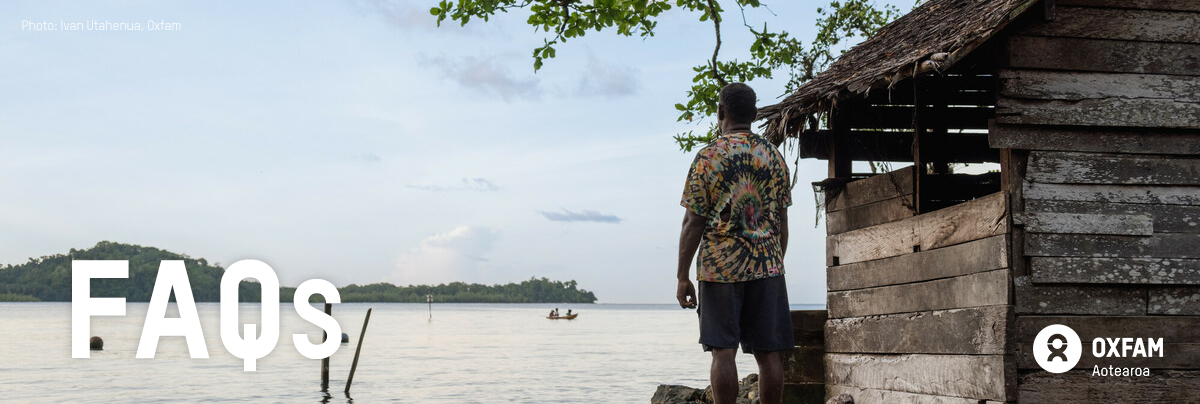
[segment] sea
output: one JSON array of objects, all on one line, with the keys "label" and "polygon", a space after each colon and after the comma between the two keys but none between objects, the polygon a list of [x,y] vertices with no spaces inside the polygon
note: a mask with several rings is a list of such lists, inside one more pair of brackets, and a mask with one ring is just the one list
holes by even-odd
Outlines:
[{"label": "sea", "polygon": [[[117,402],[166,403],[242,402],[265,403],[648,403],[658,384],[679,384],[702,388],[708,384],[709,355],[699,346],[697,312],[670,305],[587,304],[456,304],[352,303],[334,304],[333,315],[349,338],[330,358],[329,390],[320,389],[320,361],[302,356],[293,345],[292,334],[305,334],[314,343],[320,342],[322,329],[300,318],[291,303],[280,304],[280,338],[272,353],[256,361],[256,372],[243,371],[243,360],[230,354],[221,342],[219,303],[197,303],[209,359],[191,359],[184,337],[162,337],[153,359],[135,359],[148,303],[126,303],[126,317],[92,317],[90,334],[104,339],[103,351],[91,351],[89,359],[71,359],[71,303],[0,303],[0,402],[112,403]],[[344,390],[368,309],[372,309],[351,390]],[[262,309],[258,303],[240,304],[240,323],[257,323]],[[752,355],[738,354],[739,377],[757,372]],[[552,308],[579,313],[575,320],[553,320],[545,318]],[[821,305],[792,305],[794,310],[824,309]],[[178,316],[172,303],[167,316]]]}]

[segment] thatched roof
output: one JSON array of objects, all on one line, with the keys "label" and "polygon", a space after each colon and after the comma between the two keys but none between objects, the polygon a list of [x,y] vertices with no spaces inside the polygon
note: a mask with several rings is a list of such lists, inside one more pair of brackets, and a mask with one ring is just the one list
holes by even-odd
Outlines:
[{"label": "thatched roof", "polygon": [[[802,85],[781,103],[760,109],[759,118],[767,121],[765,133],[775,143],[781,143],[784,138],[786,124],[822,111],[826,111],[840,100],[871,91],[887,89],[895,83],[930,69],[944,70],[959,61],[1025,11],[1038,0],[928,0],[911,12],[886,26],[870,38],[849,50],[814,79]],[[936,55],[935,61],[924,63]]]}]

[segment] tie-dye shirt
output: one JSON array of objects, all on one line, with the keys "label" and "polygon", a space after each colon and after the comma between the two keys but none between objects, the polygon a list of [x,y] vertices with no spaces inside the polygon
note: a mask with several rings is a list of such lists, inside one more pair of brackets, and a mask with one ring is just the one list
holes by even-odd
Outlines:
[{"label": "tie-dye shirt", "polygon": [[699,151],[689,171],[681,203],[683,207],[706,219],[706,226],[699,248],[699,260],[697,264],[697,279],[701,281],[727,283],[748,281],[784,275],[778,210],[791,205],[788,168],[777,148],[761,136],[750,133],[724,134]]}]

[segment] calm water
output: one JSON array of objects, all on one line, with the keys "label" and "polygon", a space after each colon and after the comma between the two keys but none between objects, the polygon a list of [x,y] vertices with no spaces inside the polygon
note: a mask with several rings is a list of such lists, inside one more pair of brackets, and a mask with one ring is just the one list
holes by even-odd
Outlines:
[{"label": "calm water", "polygon": [[[242,372],[242,360],[230,355],[220,341],[218,303],[197,304],[210,359],[190,359],[183,337],[163,337],[155,359],[135,359],[147,303],[128,303],[126,317],[93,317],[91,334],[105,338],[105,351],[92,352],[90,360],[70,358],[70,303],[0,303],[0,402],[293,402],[516,403],[647,403],[658,384],[707,385],[708,357],[696,342],[698,331],[696,312],[666,305],[434,304],[431,321],[425,304],[335,304],[334,316],[351,339],[331,357],[330,396],[319,391],[320,361],[304,358],[294,348],[290,334],[307,333],[314,342],[320,339],[321,329],[298,318],[291,304],[281,304],[281,334],[274,352],[257,362],[257,372]],[[374,308],[350,397],[342,392],[367,307]],[[555,306],[580,312],[577,320],[548,320],[543,317]],[[242,322],[257,322],[258,304],[242,304]],[[756,372],[752,356],[739,354],[739,374]],[[811,309],[820,307],[797,305],[793,309]]]}]

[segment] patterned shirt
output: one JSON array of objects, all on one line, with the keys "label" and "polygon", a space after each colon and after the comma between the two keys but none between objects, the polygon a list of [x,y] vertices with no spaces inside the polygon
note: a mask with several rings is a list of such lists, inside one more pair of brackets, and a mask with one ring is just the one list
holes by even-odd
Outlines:
[{"label": "patterned shirt", "polygon": [[779,209],[791,205],[788,168],[777,148],[761,136],[750,133],[724,134],[699,151],[690,169],[681,202],[681,206],[706,219],[706,225],[699,249],[699,260],[697,264],[697,280],[724,283],[741,282],[784,275],[778,213]]}]

